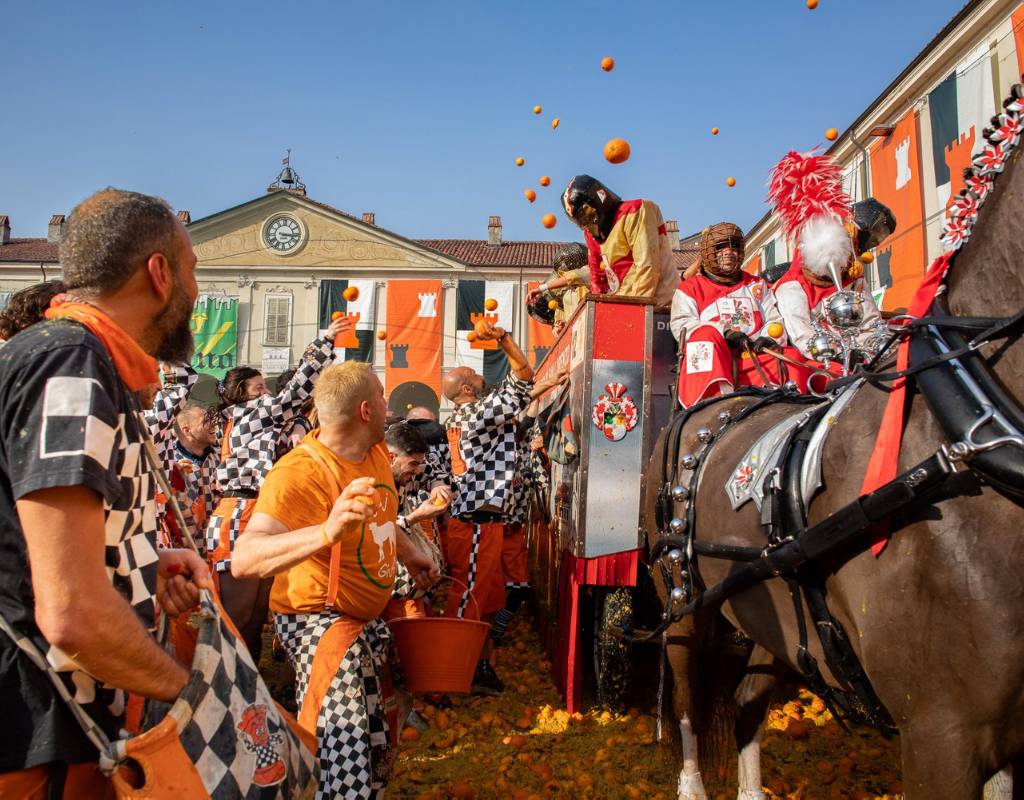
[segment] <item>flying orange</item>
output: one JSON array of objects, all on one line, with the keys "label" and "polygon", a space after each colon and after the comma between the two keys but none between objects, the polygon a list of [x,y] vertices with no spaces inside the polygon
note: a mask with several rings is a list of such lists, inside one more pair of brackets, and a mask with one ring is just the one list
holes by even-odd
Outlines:
[{"label": "flying orange", "polygon": [[608,72],[614,68],[615,64],[615,60],[609,56],[605,56],[601,61],[600,65],[602,70]]},{"label": "flying orange", "polygon": [[608,141],[605,146],[604,151],[604,156],[606,160],[613,164],[619,164],[625,162],[631,156],[631,150],[628,142],[623,139],[616,138]]},{"label": "flying orange", "polygon": [[824,133],[825,138],[830,141],[835,141],[838,137],[839,133],[837,129],[833,127],[829,127]]},{"label": "flying orange", "polygon": [[555,227],[557,223],[556,218],[554,214],[549,213],[544,215],[542,219],[542,223],[544,227],[550,229]]},{"label": "flying orange", "polygon": [[378,340],[382,340],[386,339],[386,331],[382,330],[381,330],[377,332],[376,337]]},{"label": "flying orange", "polygon": [[542,113],[542,107],[539,105],[535,105],[533,108],[533,113],[538,115]]},{"label": "flying orange", "polygon": [[713,136],[717,136],[719,133],[719,129],[718,127],[714,127],[710,130]]},{"label": "flying orange", "polygon": [[551,125],[552,129],[557,129],[560,123],[560,118],[553,118]]},{"label": "flying orange", "polygon": [[342,293],[343,298],[348,302],[353,302],[357,300],[359,296],[359,289],[354,286],[348,286]]},{"label": "flying orange", "polygon": [[735,186],[736,182],[735,178],[731,176],[729,176],[726,180],[726,182],[727,186],[731,187]]},{"label": "flying orange", "polygon": [[515,162],[517,166],[522,167],[525,163],[525,159],[521,157],[517,157],[519,158],[516,158]]},{"label": "flying orange", "polygon": [[819,4],[819,0],[806,0],[806,5],[809,10],[813,10],[817,8]]},{"label": "flying orange", "polygon": [[498,308],[498,304],[497,300],[492,298],[488,298],[485,302],[485,309],[488,311],[493,311]]},{"label": "flying orange", "polygon": [[529,202],[532,203],[536,200],[536,194],[534,190],[530,189],[524,190],[524,195]]},{"label": "flying orange", "polygon": [[541,176],[539,180],[539,184],[544,187],[550,186],[550,176]]}]

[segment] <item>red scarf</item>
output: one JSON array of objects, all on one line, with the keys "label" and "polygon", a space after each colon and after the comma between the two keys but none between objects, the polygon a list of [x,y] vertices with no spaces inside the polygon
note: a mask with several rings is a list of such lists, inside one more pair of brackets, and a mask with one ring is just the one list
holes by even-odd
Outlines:
[{"label": "red scarf", "polygon": [[157,361],[145,352],[134,339],[101,310],[67,293],[54,296],[49,309],[45,313],[45,318],[51,320],[67,318],[84,325],[100,340],[113,361],[122,382],[133,392],[159,380]]}]

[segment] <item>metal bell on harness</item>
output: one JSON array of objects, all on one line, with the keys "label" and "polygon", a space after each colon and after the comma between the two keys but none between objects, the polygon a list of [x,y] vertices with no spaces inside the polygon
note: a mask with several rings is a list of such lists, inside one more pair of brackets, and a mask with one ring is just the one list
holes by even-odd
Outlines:
[{"label": "metal bell on harness", "polygon": [[669,527],[672,533],[676,534],[680,534],[686,529],[686,524],[684,520],[678,517],[673,517],[669,523]]},{"label": "metal bell on harness", "polygon": [[714,437],[713,432],[707,427],[700,427],[696,433],[697,437],[700,442],[706,444],[710,442]]},{"label": "metal bell on harness", "polygon": [[718,421],[724,426],[730,422],[732,418],[730,411],[722,411],[718,413]]},{"label": "metal bell on harness", "polygon": [[679,563],[682,559],[683,555],[681,550],[677,549],[672,549],[667,554],[669,561],[673,563]]},{"label": "metal bell on harness", "polygon": [[677,485],[671,488],[671,497],[674,502],[683,502],[687,500],[689,493],[687,488],[681,485]]},{"label": "metal bell on harness", "polygon": [[689,470],[694,470],[698,464],[698,459],[696,455],[692,454],[685,454],[680,458],[680,463],[683,468]]},{"label": "metal bell on harness", "polygon": [[684,603],[686,598],[686,594],[685,590],[679,587],[671,589],[670,598],[673,605],[679,605]]}]

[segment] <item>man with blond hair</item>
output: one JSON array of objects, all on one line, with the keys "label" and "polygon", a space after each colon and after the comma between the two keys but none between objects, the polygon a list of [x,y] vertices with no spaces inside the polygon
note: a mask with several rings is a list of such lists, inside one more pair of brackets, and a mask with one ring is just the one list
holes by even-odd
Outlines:
[{"label": "man with blond hair", "polygon": [[439,577],[432,562],[396,524],[399,505],[388,452],[383,443],[387,410],[381,383],[367,364],[351,361],[324,369],[313,395],[321,427],[313,431],[268,472],[245,535],[237,540],[230,567],[235,578],[274,578],[270,601],[278,635],[296,671],[300,724],[318,737],[319,783],[318,798],[374,798],[384,794],[398,736],[391,680],[390,653],[393,648],[388,628],[379,618],[391,595],[396,573],[396,558],[401,558],[417,585],[428,587]]}]

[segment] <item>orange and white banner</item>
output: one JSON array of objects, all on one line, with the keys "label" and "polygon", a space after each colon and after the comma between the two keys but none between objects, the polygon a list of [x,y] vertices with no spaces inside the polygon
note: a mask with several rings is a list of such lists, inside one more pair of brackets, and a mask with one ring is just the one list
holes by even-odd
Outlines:
[{"label": "orange and white banner", "polygon": [[387,283],[385,390],[389,395],[404,383],[417,382],[428,386],[440,399],[443,321],[443,290],[441,280],[394,280]]},{"label": "orange and white banner", "polygon": [[886,310],[895,310],[907,307],[924,273],[926,254],[926,243],[921,176],[921,160],[917,116],[910,110],[900,119],[891,135],[872,146],[870,160],[873,196],[891,209],[897,221],[897,230],[877,248],[875,266],[878,286],[885,289],[882,299],[882,307]]}]

